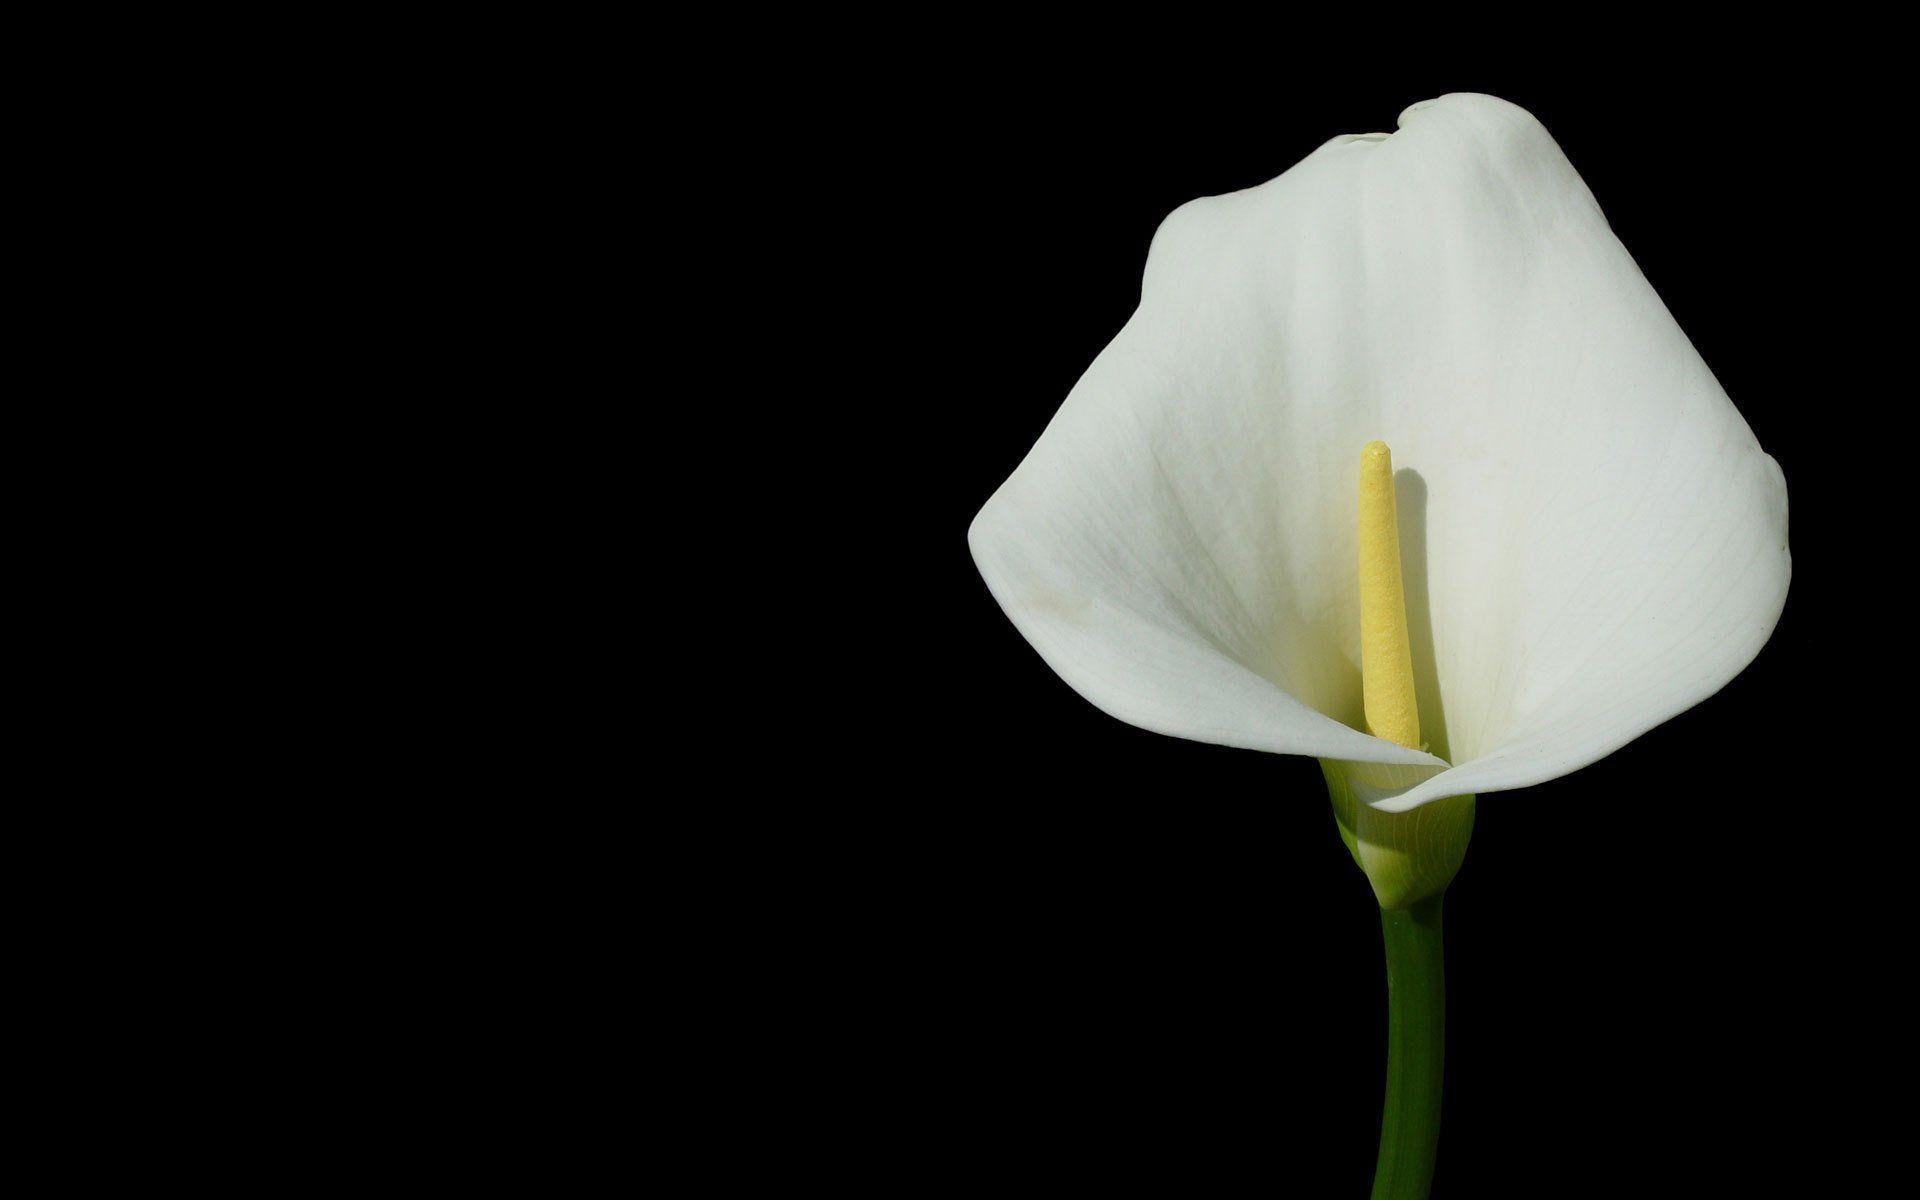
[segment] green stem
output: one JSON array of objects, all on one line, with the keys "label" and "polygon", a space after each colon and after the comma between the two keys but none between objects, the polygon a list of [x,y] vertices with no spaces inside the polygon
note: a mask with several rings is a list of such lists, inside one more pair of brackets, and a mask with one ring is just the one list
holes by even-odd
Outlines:
[{"label": "green stem", "polygon": [[1387,1083],[1380,1146],[1372,1200],[1428,1200],[1439,1136],[1444,1058],[1445,1002],[1441,894],[1421,901],[1408,908],[1381,911],[1389,987],[1389,1037]]}]

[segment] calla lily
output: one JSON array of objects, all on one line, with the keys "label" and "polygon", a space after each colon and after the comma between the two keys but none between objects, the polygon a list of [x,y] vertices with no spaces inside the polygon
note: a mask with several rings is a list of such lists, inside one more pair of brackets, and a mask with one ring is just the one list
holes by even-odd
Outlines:
[{"label": "calla lily", "polygon": [[[1342,833],[1382,904],[1392,998],[1389,1097],[1375,1197],[1425,1196],[1438,1124],[1441,996],[1439,897],[1461,863],[1477,794],[1535,785],[1585,766],[1717,691],[1755,657],[1780,617],[1790,577],[1785,480],[1619,241],[1562,151],[1531,114],[1491,96],[1451,95],[1408,108],[1394,133],[1336,137],[1267,185],[1183,205],[1154,236],[1137,311],[1081,378],[1031,452],[979,512],[968,535],[976,564],[998,603],[1053,670],[1090,701],[1123,721],[1178,737],[1322,760]],[[1375,694],[1384,645],[1400,660],[1405,714]]]},{"label": "calla lily", "polygon": [[[1120,720],[1177,737],[1333,761],[1423,768],[1366,797],[1379,810],[1401,812],[1450,796],[1535,785],[1586,765],[1717,691],[1755,657],[1779,618],[1789,581],[1784,478],[1610,229],[1589,191],[1543,126],[1524,110],[1486,95],[1451,95],[1408,108],[1396,133],[1336,137],[1267,185],[1183,205],[1156,232],[1136,313],[1083,376],[1025,460],[984,506],[969,531],[974,560],[998,603],[1051,667],[1086,698]],[[1361,447],[1381,438],[1396,457],[1416,679],[1428,750],[1400,747],[1361,730],[1354,468]]]}]

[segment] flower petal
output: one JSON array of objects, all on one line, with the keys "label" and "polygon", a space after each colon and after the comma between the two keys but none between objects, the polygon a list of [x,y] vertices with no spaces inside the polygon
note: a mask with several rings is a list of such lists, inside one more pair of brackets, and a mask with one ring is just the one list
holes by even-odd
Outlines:
[{"label": "flower petal", "polygon": [[1583,766],[1715,691],[1757,654],[1778,619],[1788,583],[1785,489],[1780,473],[1617,240],[1567,159],[1530,114],[1489,96],[1455,95],[1413,106],[1390,138],[1336,138],[1268,185],[1183,206],[1155,236],[1138,311],[1075,387],[1032,452],[978,515],[969,536],[978,568],[1009,616],[1059,674],[1108,713],[1153,730],[1206,741],[1359,762],[1436,764],[1436,759],[1360,734],[1354,490],[1360,447],[1381,437],[1395,453],[1423,735],[1454,767],[1375,804],[1396,811],[1442,796],[1526,786]]}]

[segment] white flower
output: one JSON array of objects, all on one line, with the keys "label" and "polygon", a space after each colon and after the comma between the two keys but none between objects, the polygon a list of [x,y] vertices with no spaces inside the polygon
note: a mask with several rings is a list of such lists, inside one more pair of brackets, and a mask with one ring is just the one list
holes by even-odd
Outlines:
[{"label": "white flower", "polygon": [[[969,533],[975,561],[997,600],[1050,666],[1092,702],[1121,720],[1174,736],[1351,764],[1399,764],[1419,770],[1358,772],[1384,785],[1354,790],[1383,812],[1402,812],[1441,798],[1529,786],[1578,769],[1715,692],[1755,657],[1779,618],[1790,575],[1784,478],[1611,231],[1590,193],[1544,128],[1527,112],[1490,96],[1452,95],[1410,107],[1395,133],[1337,137],[1269,184],[1184,205],[1163,223],[1151,247],[1139,309],[1081,379],[1026,459],[980,511]],[[1361,732],[1355,469],[1362,446],[1378,438],[1392,446],[1422,734],[1430,754]]]}]

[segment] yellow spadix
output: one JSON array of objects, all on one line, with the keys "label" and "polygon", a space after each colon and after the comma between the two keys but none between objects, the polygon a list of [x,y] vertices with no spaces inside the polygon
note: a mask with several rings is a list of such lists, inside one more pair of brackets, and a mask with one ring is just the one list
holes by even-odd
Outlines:
[{"label": "yellow spadix", "polygon": [[1422,745],[1404,595],[1391,453],[1385,442],[1375,440],[1362,449],[1359,488],[1359,583],[1363,704],[1368,731],[1376,736],[1416,750]]},{"label": "yellow spadix", "polygon": [[[1401,790],[1429,777],[1438,768],[1324,760],[1322,764],[1343,841],[1367,877],[1383,910],[1400,910],[1441,894],[1459,869],[1470,837],[1475,803],[1471,794],[1444,798],[1403,813],[1380,811],[1367,802],[1367,796]],[[1416,694],[1400,553],[1392,459],[1386,443],[1374,440],[1361,450],[1358,541],[1362,702],[1366,728],[1376,736],[1416,750],[1424,748]],[[1434,734],[1445,744],[1436,709]]]}]

